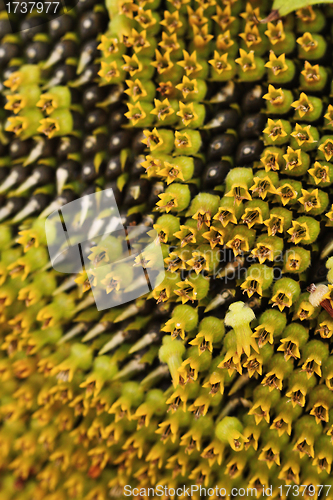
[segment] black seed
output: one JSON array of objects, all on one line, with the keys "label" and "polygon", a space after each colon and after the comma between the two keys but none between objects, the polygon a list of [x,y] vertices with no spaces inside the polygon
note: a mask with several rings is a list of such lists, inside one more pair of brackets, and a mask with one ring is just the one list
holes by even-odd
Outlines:
[{"label": "black seed", "polygon": [[86,136],[83,142],[82,150],[83,154],[95,154],[100,151],[105,149],[107,145],[107,136],[104,134],[99,134],[95,135],[92,135]]},{"label": "black seed", "polygon": [[134,154],[140,155],[141,154],[145,151],[146,147],[146,146],[142,141],[145,137],[142,131],[138,132],[138,134],[137,132],[132,141],[131,148]]},{"label": "black seed", "polygon": [[96,3],[96,0],[78,0],[80,1],[76,2],[76,11],[79,13],[81,13],[85,11],[94,7]]},{"label": "black seed", "polygon": [[12,28],[11,24],[8,19],[0,19],[0,30],[1,38],[8,34],[12,33]]},{"label": "black seed", "polygon": [[79,21],[78,28],[81,39],[84,40],[94,37],[98,35],[98,33],[103,33],[106,27],[108,19],[106,15],[101,12],[90,11],[85,13],[81,17]]},{"label": "black seed", "polygon": [[108,117],[107,113],[104,110],[97,108],[88,113],[86,116],[84,126],[87,131],[90,131],[98,127],[105,125],[107,121]]},{"label": "black seed", "polygon": [[49,166],[45,165],[40,165],[33,170],[32,175],[34,175],[38,176],[38,183],[35,185],[44,185],[49,183],[53,181],[55,174],[55,169]]},{"label": "black seed", "polygon": [[30,17],[23,20],[20,24],[19,28],[20,34],[22,41],[26,43],[26,42],[31,41],[36,34],[45,32],[46,26],[44,23],[45,19],[39,16]]},{"label": "black seed", "polygon": [[14,159],[26,156],[30,151],[32,145],[32,141],[30,140],[22,141],[19,139],[15,139],[11,141],[9,149],[11,158]]},{"label": "black seed", "polygon": [[56,69],[54,75],[58,80],[57,85],[62,85],[68,83],[68,82],[73,80],[76,76],[76,66],[67,64],[60,64]]},{"label": "black seed", "polygon": [[143,162],[145,161],[145,156],[143,155],[136,155],[133,161],[132,167],[131,170],[131,178],[136,178],[145,173],[145,169],[143,168],[142,163]]},{"label": "black seed", "polygon": [[81,177],[84,182],[90,182],[95,180],[100,175],[103,170],[103,165],[101,165],[98,172],[97,171],[94,164],[94,159],[89,159],[91,160],[87,160],[83,163],[81,173]]},{"label": "black seed", "polygon": [[152,187],[148,201],[149,208],[150,207],[154,207],[156,204],[160,199],[158,195],[164,192],[165,188],[165,186],[163,182],[156,182],[156,183],[152,185]]},{"label": "black seed", "polygon": [[112,189],[114,194],[115,200],[118,206],[119,206],[122,204],[123,200],[123,195],[124,197],[123,191],[121,192],[118,187],[117,185],[117,181],[110,181],[112,182],[108,182],[104,187],[104,189]]},{"label": "black seed", "polygon": [[120,128],[120,126],[128,122],[127,118],[124,116],[125,114],[128,110],[127,106],[123,105],[122,105],[112,112],[110,116],[109,125],[111,130],[116,130]]},{"label": "black seed", "polygon": [[222,184],[232,165],[227,161],[223,160],[221,161],[216,161],[208,164],[204,172],[203,177],[203,188],[208,189],[214,188],[217,185]]},{"label": "black seed", "polygon": [[81,140],[78,138],[74,136],[70,136],[66,137],[61,137],[59,146],[57,149],[57,159],[62,160],[66,159],[68,154],[71,154],[79,152],[81,148]]},{"label": "black seed", "polygon": [[10,60],[19,56],[20,52],[20,48],[15,44],[7,42],[3,42],[5,43],[1,43],[0,50],[0,65],[3,66],[7,64]]},{"label": "black seed", "polygon": [[129,147],[131,142],[132,135],[130,131],[124,130],[120,130],[112,135],[109,142],[108,147],[109,152],[113,155],[117,153],[122,149]]},{"label": "black seed", "polygon": [[264,107],[264,101],[262,98],[263,94],[264,96],[264,91],[262,87],[259,85],[257,85],[254,87],[245,94],[242,101],[242,108],[245,113],[251,113],[255,112],[260,111],[261,108]]},{"label": "black seed", "polygon": [[26,47],[25,52],[26,57],[29,64],[35,64],[39,62],[44,61],[46,60],[49,54],[50,50],[50,44],[46,42],[36,41],[30,44]]},{"label": "black seed", "polygon": [[149,195],[151,186],[149,181],[145,179],[140,179],[129,183],[126,187],[126,192],[124,202],[125,205],[130,206],[139,205],[145,202]]},{"label": "black seed", "polygon": [[106,92],[105,88],[100,87],[97,85],[91,85],[86,89],[84,90],[82,98],[82,103],[85,109],[90,109],[94,108],[96,104],[102,101],[103,101],[106,96]]},{"label": "black seed", "polygon": [[1,167],[0,170],[0,183],[3,183],[4,181],[12,171],[13,169],[10,170],[9,168],[5,167]]},{"label": "black seed", "polygon": [[228,129],[235,129],[239,122],[239,113],[235,110],[231,108],[229,109],[224,109],[214,113],[211,119],[205,126],[206,130],[211,130],[215,133],[226,131]]},{"label": "black seed", "polygon": [[70,15],[66,14],[62,15],[62,16],[52,20],[48,23],[48,29],[50,36],[54,39],[58,39],[65,35],[66,33],[71,32],[74,27],[75,21],[75,19]]},{"label": "black seed", "polygon": [[207,155],[207,159],[210,160],[219,159],[223,156],[227,156],[233,154],[236,148],[237,144],[237,137],[232,134],[223,134],[214,138],[210,143],[208,147]]},{"label": "black seed", "polygon": [[257,161],[259,161],[263,148],[263,143],[259,140],[249,140],[245,141],[242,141],[239,145],[237,149],[236,156],[236,165],[239,166]]},{"label": "black seed", "polygon": [[261,135],[266,123],[266,119],[263,114],[259,114],[250,115],[243,118],[240,124],[239,128],[239,132],[240,138],[245,139],[255,138]]}]

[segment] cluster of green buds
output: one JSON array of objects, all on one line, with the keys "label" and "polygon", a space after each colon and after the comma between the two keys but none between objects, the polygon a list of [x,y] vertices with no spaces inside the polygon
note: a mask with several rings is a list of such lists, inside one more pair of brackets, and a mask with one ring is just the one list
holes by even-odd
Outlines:
[{"label": "cluster of green buds", "polygon": [[14,113],[13,116],[9,116],[7,121],[6,130],[13,133],[22,140],[32,137],[38,133],[38,128],[43,117],[42,112],[36,107],[40,99],[41,92],[39,84],[41,75],[40,68],[36,65],[27,65],[20,66],[20,69],[12,73],[3,84],[9,89],[6,93],[7,102],[4,108]]}]

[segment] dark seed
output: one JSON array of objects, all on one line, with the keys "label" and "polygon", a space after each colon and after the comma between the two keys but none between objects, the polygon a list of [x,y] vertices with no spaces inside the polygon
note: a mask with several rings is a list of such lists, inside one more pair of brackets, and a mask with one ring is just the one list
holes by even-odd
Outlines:
[{"label": "dark seed", "polygon": [[232,134],[223,134],[214,138],[210,143],[208,147],[207,155],[207,159],[210,160],[220,159],[223,155],[224,156],[232,155],[237,145],[237,137]]},{"label": "dark seed", "polygon": [[263,149],[263,145],[262,141],[258,140],[250,140],[246,141],[242,141],[239,145],[237,149],[236,156],[236,162],[237,166],[245,164],[251,163],[259,160]]}]

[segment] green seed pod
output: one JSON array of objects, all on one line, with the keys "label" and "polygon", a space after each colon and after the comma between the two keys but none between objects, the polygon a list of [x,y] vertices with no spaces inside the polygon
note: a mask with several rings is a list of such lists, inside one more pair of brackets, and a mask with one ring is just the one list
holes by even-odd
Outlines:
[{"label": "green seed pod", "polygon": [[321,137],[319,141],[317,155],[319,160],[323,160],[330,161],[333,157],[333,136],[327,135],[325,135]]},{"label": "green seed pod", "polygon": [[256,245],[251,254],[258,258],[260,264],[263,264],[266,260],[273,261],[271,262],[277,261],[281,257],[284,245],[283,243],[283,239],[276,236],[268,236],[265,234],[261,234],[256,240]]},{"label": "green seed pod", "polygon": [[308,91],[321,92],[326,85],[328,76],[327,71],[324,67],[316,64],[312,66],[309,61],[305,61],[303,70],[300,76],[300,90],[304,90],[306,92]]},{"label": "green seed pod", "polygon": [[271,301],[273,305],[278,307],[281,313],[286,306],[290,308],[292,304],[296,302],[299,297],[300,293],[300,287],[298,283],[292,279],[288,278],[281,278],[274,283],[272,291],[272,296]]},{"label": "green seed pod", "polygon": [[308,125],[301,125],[296,122],[295,130],[291,133],[290,142],[290,146],[294,149],[299,149],[299,148],[303,151],[311,151],[318,148],[318,144],[319,138],[319,134],[318,130],[314,126]]},{"label": "green seed pod", "polygon": [[255,199],[257,200],[251,200],[245,203],[244,208],[244,213],[241,218],[244,224],[246,224],[250,228],[256,224],[259,225],[263,224],[263,221],[269,217],[269,207],[268,203],[261,200]]},{"label": "green seed pod", "polygon": [[178,369],[181,365],[183,356],[186,350],[182,342],[177,340],[173,342],[172,336],[163,336],[162,345],[159,350],[159,358],[161,362],[167,364],[172,378],[174,387],[178,386],[179,380],[179,376]]},{"label": "green seed pod", "polygon": [[321,367],[324,362],[328,359],[329,355],[328,346],[322,342],[317,340],[312,340],[308,342],[302,350],[302,370],[306,372],[309,379],[315,372],[321,378]]},{"label": "green seed pod", "polygon": [[268,89],[268,93],[263,96],[266,101],[266,113],[269,115],[275,114],[277,115],[281,115],[289,113],[291,106],[294,100],[293,96],[291,91],[276,88],[272,85],[269,85]]},{"label": "green seed pod", "polygon": [[311,304],[309,300],[310,296],[310,292],[304,292],[299,298],[295,305],[293,319],[300,319],[301,321],[315,319],[318,315],[320,311],[320,308],[316,307],[312,304]]},{"label": "green seed pod", "polygon": [[243,427],[240,421],[235,417],[230,417],[226,416],[217,425],[215,429],[215,434],[218,439],[224,444],[228,444],[235,451],[241,451],[244,446],[245,438],[243,434]]},{"label": "green seed pod", "polygon": [[321,32],[324,28],[326,23],[326,18],[324,12],[323,12],[317,8],[313,8],[312,6],[308,6],[298,11],[296,27],[298,33],[302,33],[306,32],[317,33]]},{"label": "green seed pod", "polygon": [[259,325],[255,329],[253,337],[258,339],[258,345],[260,349],[268,343],[273,344],[275,338],[279,337],[282,333],[285,328],[286,324],[286,315],[275,309],[266,310],[259,318]]},{"label": "green seed pod", "polygon": [[309,176],[308,183],[323,188],[330,186],[333,182],[333,164],[326,161],[315,161],[314,163],[308,171]]},{"label": "green seed pod", "polygon": [[295,121],[313,122],[317,120],[321,117],[323,108],[323,104],[321,99],[315,97],[309,96],[309,98],[306,94],[302,93],[297,101],[293,102],[292,106],[296,111],[294,117]]},{"label": "green seed pod", "polygon": [[190,306],[186,305],[178,305],[173,310],[171,319],[167,321],[162,331],[167,331],[172,333],[172,338],[175,338],[179,335],[184,339],[185,332],[189,332],[193,330],[197,326],[198,322],[198,314],[197,310]]},{"label": "green seed pod", "polygon": [[296,205],[302,193],[302,183],[293,179],[284,178],[284,179],[279,181],[278,186],[276,193],[281,202],[284,206],[287,204],[291,205]]},{"label": "green seed pod", "polygon": [[237,205],[241,204],[242,200],[251,200],[251,197],[249,193],[250,186],[252,185],[253,179],[253,173],[252,169],[248,168],[237,167],[230,170],[225,180],[226,187],[225,190],[225,196],[235,198]]},{"label": "green seed pod", "polygon": [[24,85],[20,88],[18,93],[11,95],[7,95],[7,103],[4,108],[5,109],[13,111],[15,115],[16,114],[24,109],[29,108],[34,108],[38,102],[41,92],[39,86],[35,84],[30,85]]},{"label": "green seed pod", "polygon": [[153,226],[158,233],[159,238],[161,242],[166,243],[175,240],[175,233],[179,230],[180,226],[180,222],[179,218],[174,216],[170,214],[164,214],[158,218]]},{"label": "green seed pod", "polygon": [[71,104],[71,94],[69,88],[64,86],[56,86],[50,88],[49,91],[41,95],[37,105],[39,107],[49,115],[54,111],[59,108],[69,108]]},{"label": "green seed pod", "polygon": [[212,316],[207,316],[200,322],[197,335],[193,340],[189,342],[192,345],[197,345],[198,349],[199,355],[207,349],[211,352],[213,351],[213,346],[219,345],[225,333],[225,329],[223,321],[219,319]]},{"label": "green seed pod", "polygon": [[293,217],[292,211],[286,209],[281,207],[273,207],[270,211],[270,218],[263,222],[267,226],[268,234],[273,236],[277,233],[282,233],[286,231],[291,225]]},{"label": "green seed pod", "polygon": [[195,130],[187,129],[183,129],[185,130],[175,131],[174,145],[175,147],[173,155],[194,155],[200,150],[202,143],[200,132]]},{"label": "green seed pod", "polygon": [[11,73],[8,78],[4,83],[5,86],[11,88],[9,89],[13,92],[18,89],[19,89],[23,86],[28,85],[39,84],[41,75],[41,71],[39,66],[31,64],[21,65],[19,70]]},{"label": "green seed pod", "polygon": [[283,380],[287,378],[288,379],[291,374],[293,370],[293,361],[289,359],[287,361],[285,356],[279,354],[275,354],[268,363],[266,370],[267,370],[266,374],[262,382],[263,386],[268,386],[271,391],[275,389],[281,391],[283,386]]},{"label": "green seed pod", "polygon": [[183,77],[182,83],[178,84],[175,88],[177,88],[180,94],[186,102],[197,101],[204,101],[207,91],[207,85],[204,79],[190,79],[184,75]]},{"label": "green seed pod", "polygon": [[232,58],[227,52],[222,55],[220,55],[218,51],[214,51],[214,58],[208,61],[211,66],[210,71],[210,80],[220,82],[225,82],[230,80],[234,78],[237,73],[237,66],[235,62]]},{"label": "green seed pod", "polygon": [[255,241],[256,235],[256,231],[247,227],[237,225],[232,228],[229,235],[229,239],[226,244],[227,247],[232,249],[235,256],[242,254],[244,252],[249,252],[253,248]]},{"label": "green seed pod", "polygon": [[295,423],[294,427],[295,441],[294,449],[298,451],[301,457],[305,456],[306,453],[309,457],[314,457],[314,444],[316,440],[321,434],[321,427],[317,425],[314,419],[307,415],[305,415],[298,419]]},{"label": "green seed pod", "polygon": [[192,216],[193,220],[197,220],[197,229],[200,230],[204,224],[209,228],[211,223],[212,218],[218,210],[220,200],[219,196],[216,196],[205,192],[199,194],[193,199],[189,208],[185,216]]},{"label": "green seed pod", "polygon": [[37,108],[27,109],[29,108],[21,110],[23,111],[18,115],[9,117],[5,129],[7,131],[14,132],[16,136],[19,136],[21,140],[25,140],[28,138],[38,134],[40,123],[43,118],[42,114]]},{"label": "green seed pod", "polygon": [[191,218],[186,220],[184,225],[180,226],[180,231],[175,234],[176,238],[180,239],[181,244],[181,248],[185,247],[186,245],[195,243],[196,245],[206,243],[206,241],[203,235],[206,231],[206,227],[202,225],[202,228],[198,230],[198,226],[196,220]]},{"label": "green seed pod", "polygon": [[240,57],[234,61],[239,64],[238,71],[238,75],[241,81],[247,82],[251,82],[256,81],[262,79],[265,73],[265,64],[263,59],[259,57],[254,56],[253,50],[248,53],[242,49],[239,49]]},{"label": "green seed pod", "polygon": [[[296,43],[295,34],[289,31],[284,32],[285,38],[282,40],[277,41],[277,43],[270,43],[270,50],[274,51],[275,55],[290,54],[294,50]],[[278,26],[275,27],[278,29]]]},{"label": "green seed pod", "polygon": [[152,102],[155,96],[156,92],[156,88],[153,82],[149,80],[136,79],[134,80],[126,80],[126,82],[128,89],[124,91],[130,98],[130,102],[134,104],[136,102],[140,99],[140,102]]},{"label": "green seed pod", "polygon": [[207,244],[203,244],[198,246],[192,253],[191,259],[187,260],[186,264],[193,270],[198,274],[202,271],[207,271],[208,274],[216,273],[218,267],[220,262],[219,255],[219,249],[217,248],[211,249],[211,246]]},{"label": "green seed pod", "polygon": [[220,200],[218,212],[214,215],[213,220],[217,220],[221,223],[224,228],[230,223],[237,224],[237,222],[243,213],[244,211],[244,207],[242,203],[239,204],[235,203],[232,197],[224,196]]},{"label": "green seed pod", "polygon": [[73,118],[71,112],[65,108],[61,108],[54,111],[46,118],[40,120],[40,126],[38,129],[38,131],[44,134],[49,138],[58,136],[67,135],[71,133],[73,129]]},{"label": "green seed pod", "polygon": [[201,127],[205,120],[206,113],[205,106],[196,102],[183,103],[182,101],[179,101],[179,110],[176,114],[180,117],[179,122],[179,127],[187,127],[191,129],[195,129]]},{"label": "green seed pod", "polygon": [[279,119],[275,121],[270,118],[267,119],[266,127],[263,131],[264,141],[265,145],[272,145],[277,146],[282,145],[289,142],[290,135],[292,130],[290,123],[288,121]]},{"label": "green seed pod", "polygon": [[[291,408],[285,404],[284,398],[277,406],[275,410],[276,416],[273,421],[269,429],[276,429],[279,437],[286,433],[289,437],[292,431],[294,422],[301,416],[302,412],[301,406],[296,404]],[[294,372],[291,377],[293,377]],[[290,383],[290,377],[289,381]]]},{"label": "green seed pod", "polygon": [[156,154],[160,155],[161,154],[169,154],[173,149],[174,138],[172,130],[162,129],[158,129],[154,128],[152,131],[148,130],[144,130],[143,133],[145,137],[142,141],[142,143],[146,144],[149,149]]},{"label": "green seed pod", "polygon": [[194,170],[194,159],[186,156],[179,156],[175,158],[169,157],[168,161],[164,160],[163,168],[158,169],[157,175],[162,178],[166,181],[168,185],[174,181],[183,182],[191,180]]},{"label": "green seed pod", "polygon": [[253,404],[248,413],[250,415],[254,415],[257,426],[264,419],[268,424],[270,420],[270,410],[276,406],[280,400],[280,391],[271,391],[268,386],[264,386],[260,384],[254,389],[253,394]]},{"label": "green seed pod", "polygon": [[163,194],[159,195],[160,200],[157,204],[160,211],[164,211],[168,213],[170,211],[181,212],[187,208],[190,202],[191,198],[189,187],[185,184],[174,183],[168,187]]},{"label": "green seed pod", "polygon": [[183,304],[190,300],[193,302],[196,300],[199,301],[206,297],[208,293],[209,289],[209,278],[201,274],[191,273],[191,275],[183,281],[176,283],[180,290],[175,290],[176,295],[178,295]]},{"label": "green seed pod", "polygon": [[323,57],[325,53],[327,48],[327,44],[325,40],[322,35],[317,34],[313,34],[309,32],[305,32],[302,37],[297,38],[298,48],[298,57],[301,59],[305,59],[308,61],[315,61],[319,60]]},{"label": "green seed pod", "polygon": [[333,405],[333,394],[326,385],[321,385],[313,388],[309,395],[309,399],[308,404],[306,410],[311,409],[310,414],[314,416],[318,425],[322,422],[329,422],[329,411]]},{"label": "green seed pod", "polygon": [[309,337],[309,331],[301,325],[297,323],[292,323],[286,327],[283,333],[284,337],[280,341],[280,345],[277,350],[284,353],[284,357],[287,361],[291,358],[298,359],[300,358],[300,349],[302,349],[307,342]]},{"label": "green seed pod", "polygon": [[285,161],[283,168],[281,169],[281,173],[285,173],[289,175],[297,177],[302,176],[306,173],[309,167],[310,163],[310,156],[305,152],[298,149],[294,151],[289,145],[287,151],[283,158]]},{"label": "green seed pod", "polygon": [[302,188],[302,197],[298,201],[302,204],[303,212],[304,212],[310,215],[318,215],[324,212],[327,208],[329,202],[329,198],[327,193],[317,188],[310,191],[304,190]]},{"label": "green seed pod", "polygon": [[180,383],[182,385],[192,382],[197,380],[199,373],[207,371],[211,363],[212,355],[210,351],[206,350],[200,355],[196,347],[190,347],[186,352],[187,357],[182,363],[178,370]]},{"label": "green seed pod", "polygon": [[138,420],[138,429],[144,426],[148,428],[152,417],[155,415],[159,417],[163,416],[165,413],[167,408],[163,392],[159,389],[152,389],[147,393],[145,401],[137,409],[133,417],[134,419]]},{"label": "green seed pod", "polygon": [[255,197],[259,196],[260,198],[265,199],[268,194],[276,194],[276,186],[278,185],[279,179],[277,172],[271,171],[267,171],[259,170],[253,179],[254,183],[250,189]]},{"label": "green seed pod", "polygon": [[[331,449],[331,438],[328,436],[320,436],[315,443],[315,457],[312,463],[312,466],[317,466],[318,475],[325,472],[329,475],[331,471],[331,466],[333,459],[333,453]],[[314,474],[313,467],[311,467],[312,474]]]},{"label": "green seed pod", "polygon": [[269,267],[262,264],[254,264],[249,267],[246,273],[245,281],[241,285],[241,287],[248,295],[250,298],[255,292],[262,296],[265,291],[269,289],[272,284],[274,275],[273,274],[273,269]]},{"label": "green seed pod", "polygon": [[260,161],[264,167],[266,172],[272,170],[274,171],[282,169],[285,164],[285,162],[283,157],[284,149],[271,146],[264,149],[261,156]]},{"label": "green seed pod", "polygon": [[305,407],[306,396],[309,391],[311,391],[316,384],[316,380],[315,377],[308,378],[307,374],[303,371],[299,369],[294,371],[291,375],[288,382],[288,389],[286,395],[290,400],[293,407]]},{"label": "green seed pod", "polygon": [[287,231],[291,236],[289,241],[297,245],[297,244],[301,242],[305,245],[308,245],[314,242],[317,238],[319,234],[320,230],[320,223],[315,219],[310,217],[302,216],[292,222],[292,227]]},{"label": "green seed pod", "polygon": [[75,343],[71,345],[70,352],[69,356],[52,370],[52,375],[56,375],[60,381],[68,382],[72,382],[74,374],[76,370],[80,369],[84,371],[89,370],[91,367],[93,362],[92,351],[91,347],[81,343]]},{"label": "green seed pod", "polygon": [[296,72],[296,68],[294,63],[290,60],[285,58],[284,53],[277,57],[271,49],[270,53],[269,62],[267,62],[265,66],[268,68],[268,82],[274,85],[283,85],[292,81],[294,78]]},{"label": "green seed pod", "polygon": [[324,310],[319,314],[319,315],[317,319],[317,328],[316,326],[315,334],[319,334],[322,338],[329,338],[332,336],[333,332],[333,321],[331,316]]},{"label": "green seed pod", "polygon": [[284,264],[283,271],[287,273],[296,273],[301,274],[310,266],[311,262],[311,252],[301,247],[296,247],[288,249],[285,253],[284,258]]},{"label": "green seed pod", "polygon": [[47,250],[43,247],[39,247],[37,248],[33,248],[23,256],[19,258],[14,262],[11,263],[8,267],[9,274],[14,278],[20,276],[22,281],[26,279],[29,274],[44,266],[48,261],[48,254]]}]

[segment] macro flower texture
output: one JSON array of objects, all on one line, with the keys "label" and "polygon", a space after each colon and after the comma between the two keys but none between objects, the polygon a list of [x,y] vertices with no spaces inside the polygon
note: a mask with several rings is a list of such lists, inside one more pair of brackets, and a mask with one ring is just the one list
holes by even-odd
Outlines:
[{"label": "macro flower texture", "polygon": [[[333,500],[333,356],[331,361],[333,330],[333,105],[332,55],[333,47],[333,3],[314,5],[288,2],[265,0],[79,0],[60,5],[60,16],[47,20],[38,3],[28,12],[7,12],[10,4],[0,3],[0,500],[100,500],[132,498],[147,500],[155,487],[163,500],[188,498],[188,487],[194,500],[205,496],[213,499],[242,498],[249,487],[252,496],[282,500],[298,497]],[[73,201],[112,189],[123,225],[133,231],[142,226],[156,233],[164,264],[164,279],[145,295],[100,311],[93,298],[98,289],[110,297],[139,289],[134,270],[140,265],[152,270],[157,262],[153,246],[131,268],[111,265],[124,254],[124,241],[117,231],[98,239],[94,226],[89,229],[83,250],[93,267],[84,266],[66,274],[51,265],[45,228],[47,218]],[[98,217],[100,225],[108,224],[109,210],[102,206]],[[83,225],[80,214],[71,221],[74,228]]]}]

